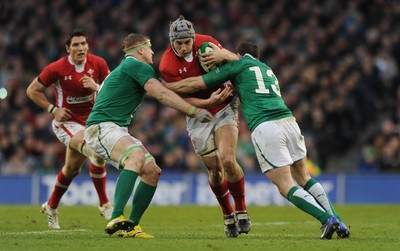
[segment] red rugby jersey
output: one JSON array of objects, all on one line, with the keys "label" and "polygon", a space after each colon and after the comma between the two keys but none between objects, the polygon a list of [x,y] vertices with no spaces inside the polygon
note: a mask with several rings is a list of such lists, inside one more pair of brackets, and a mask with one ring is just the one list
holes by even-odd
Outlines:
[{"label": "red rugby jersey", "polygon": [[[222,48],[222,47],[216,39],[208,35],[196,34],[195,35],[194,47],[192,51],[193,60],[191,62],[187,62],[183,57],[178,57],[174,52],[171,45],[169,46],[163,54],[160,62],[159,69],[161,76],[166,82],[173,82],[181,80],[190,77],[198,76],[206,73],[201,66],[196,55],[202,43],[207,42],[211,42]],[[218,89],[218,87],[204,90],[194,93],[188,95],[190,95],[197,98],[206,99],[210,97],[212,93]],[[207,110],[214,115],[228,105],[232,98],[228,98],[224,103],[208,108]]]},{"label": "red rugby jersey", "polygon": [[93,106],[96,92],[84,87],[80,79],[85,75],[92,77],[96,83],[101,83],[110,72],[110,71],[104,59],[95,55],[88,53],[86,61],[83,65],[75,65],[71,62],[69,60],[68,56],[63,57],[45,67],[39,75],[39,82],[48,87],[52,84],[56,95],[56,106],[60,108],[63,107],[70,109],[72,113],[72,118],[69,120],[85,125],[87,117],[89,116]]}]

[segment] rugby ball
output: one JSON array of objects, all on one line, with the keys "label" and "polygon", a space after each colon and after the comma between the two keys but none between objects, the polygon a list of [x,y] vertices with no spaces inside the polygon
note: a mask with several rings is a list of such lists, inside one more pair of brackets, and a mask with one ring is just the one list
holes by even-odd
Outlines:
[{"label": "rugby ball", "polygon": [[213,51],[213,48],[209,46],[209,42],[205,42],[203,43],[202,43],[198,51],[198,59],[200,64],[205,71],[206,72],[210,72],[208,71],[212,70],[216,68],[215,64],[212,68],[209,67],[200,60],[201,55],[204,53]]}]

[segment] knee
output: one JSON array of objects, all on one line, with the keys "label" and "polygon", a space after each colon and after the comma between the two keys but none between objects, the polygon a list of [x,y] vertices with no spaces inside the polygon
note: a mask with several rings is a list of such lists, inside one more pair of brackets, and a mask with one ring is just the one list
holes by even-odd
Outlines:
[{"label": "knee", "polygon": [[224,176],[223,172],[222,170],[212,169],[210,171],[209,169],[210,182],[213,184],[221,184],[223,182]]},{"label": "knee", "polygon": [[155,164],[150,167],[152,168],[149,168],[148,172],[148,176],[152,178],[153,179],[158,181],[158,180],[161,175],[162,171],[158,166],[158,165]]},{"label": "knee", "polygon": [[135,153],[131,153],[125,160],[123,164],[126,169],[134,171],[140,173],[142,168],[143,168],[145,161],[145,155],[142,153],[138,151]]},{"label": "knee", "polygon": [[230,155],[227,155],[221,156],[222,165],[223,165],[225,171],[234,170],[232,169],[236,168],[237,163],[235,158],[234,156],[229,154]]},{"label": "knee", "polygon": [[145,164],[141,172],[140,173],[142,180],[148,184],[156,186],[157,184],[162,172],[161,170],[155,162],[150,162],[146,164]]},{"label": "knee", "polygon": [[71,166],[67,166],[67,165],[62,168],[64,174],[67,178],[72,179],[78,175],[81,171],[81,167],[76,168]]},{"label": "knee", "polygon": [[222,165],[227,176],[232,177],[230,176],[235,176],[235,175],[238,171],[239,166],[234,155],[229,155],[227,156],[223,156],[221,160],[222,161]]}]

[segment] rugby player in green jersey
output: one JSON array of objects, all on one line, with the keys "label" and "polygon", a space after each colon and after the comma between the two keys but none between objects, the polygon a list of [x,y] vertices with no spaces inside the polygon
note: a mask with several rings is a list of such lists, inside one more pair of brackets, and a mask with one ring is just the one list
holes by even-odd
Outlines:
[{"label": "rugby player in green jersey", "polygon": [[[299,127],[291,112],[282,99],[278,81],[270,67],[258,60],[259,55],[258,46],[250,42],[240,42],[235,50],[240,60],[231,61],[217,68],[202,76],[187,78],[183,80],[166,84],[168,88],[179,93],[189,93],[218,86],[230,80],[238,94],[246,121],[250,130],[253,143],[261,170],[277,187],[281,194],[297,207],[320,221],[322,225],[321,239],[331,239],[335,230],[339,238],[346,238],[350,236],[349,228],[344,224],[332,205],[328,196],[322,185],[309,175],[306,166],[306,146]],[[211,45],[214,50],[219,50],[217,46]],[[295,180],[301,188],[297,186],[294,182]]]},{"label": "rugby player in green jersey", "polygon": [[[147,150],[140,141],[129,134],[128,127],[132,120],[133,115],[142,101],[145,95],[155,98],[161,103],[176,109],[201,122],[209,122],[213,116],[207,111],[189,104],[173,92],[165,87],[158,80],[151,64],[153,63],[152,57],[154,53],[151,48],[150,38],[141,34],[129,34],[122,42],[125,58],[116,69],[107,76],[100,88],[92,111],[87,120],[84,138],[90,148],[117,167],[123,167],[116,184],[114,196],[114,209],[112,213],[111,220],[106,227],[106,232],[111,235],[119,230],[124,230],[119,236],[123,237],[146,238],[153,238],[153,236],[142,231],[139,224],[141,218],[151,201],[155,192],[161,171],[155,162],[154,158]],[[128,219],[124,219],[124,209],[133,191],[136,180],[138,176],[142,177],[135,190],[132,201],[132,209]]]}]

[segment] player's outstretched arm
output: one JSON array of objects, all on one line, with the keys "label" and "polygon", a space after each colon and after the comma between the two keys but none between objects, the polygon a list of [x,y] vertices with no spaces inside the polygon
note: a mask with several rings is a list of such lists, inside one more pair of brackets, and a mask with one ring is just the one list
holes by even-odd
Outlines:
[{"label": "player's outstretched arm", "polygon": [[202,99],[189,96],[188,97],[184,97],[184,100],[191,104],[196,106],[199,107],[207,109],[207,108],[212,107],[216,105],[218,105],[222,103],[228,98],[229,98],[233,91],[234,90],[230,87],[225,87],[227,88],[220,88],[213,92],[210,97],[206,99]]},{"label": "player's outstretched arm", "polygon": [[[222,103],[232,94],[233,90],[231,86],[228,86],[224,88],[220,88],[213,92],[210,97],[206,99],[202,99],[186,95],[183,93],[177,92],[185,101],[189,103],[198,107],[207,109],[208,108]],[[161,83],[168,88],[168,83],[161,79]]]},{"label": "player's outstretched arm", "polygon": [[202,76],[198,76],[196,77],[192,77],[188,78],[175,82],[166,83],[165,85],[167,88],[179,93],[191,93],[206,89],[207,89],[207,87],[203,80]]},{"label": "player's outstretched arm", "polygon": [[191,117],[195,118],[201,122],[207,122],[211,120],[213,116],[209,112],[205,110],[192,105],[182,99],[179,95],[165,87],[161,82],[153,78],[148,80],[144,86],[148,96],[150,96],[156,99],[161,103],[165,105],[169,106],[182,112]]}]

